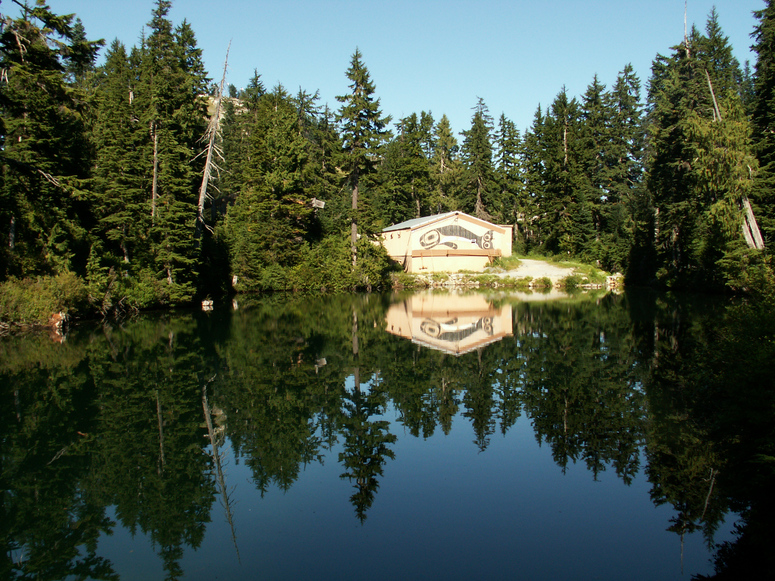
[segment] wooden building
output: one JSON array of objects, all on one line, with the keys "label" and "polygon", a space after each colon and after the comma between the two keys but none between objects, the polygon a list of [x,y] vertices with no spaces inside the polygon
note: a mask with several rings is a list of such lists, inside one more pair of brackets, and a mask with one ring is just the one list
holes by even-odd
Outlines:
[{"label": "wooden building", "polygon": [[497,257],[512,255],[512,226],[499,226],[458,211],[404,221],[387,228],[382,231],[382,243],[392,259],[402,264],[406,272],[415,273],[434,272],[481,271]]},{"label": "wooden building", "polygon": [[417,344],[457,356],[476,350],[513,334],[512,309],[511,304],[500,304],[496,306],[492,301],[482,294],[463,294],[428,291],[423,293],[417,293],[402,301],[391,305],[386,315],[386,329],[389,333],[406,338]]}]

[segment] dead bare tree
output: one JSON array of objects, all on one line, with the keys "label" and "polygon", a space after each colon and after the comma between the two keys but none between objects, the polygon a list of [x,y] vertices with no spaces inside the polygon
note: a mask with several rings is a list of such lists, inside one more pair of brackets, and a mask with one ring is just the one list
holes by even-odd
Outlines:
[{"label": "dead bare tree", "polygon": [[211,409],[207,397],[207,385],[215,380],[215,375],[206,382],[202,388],[202,402],[204,415],[207,428],[216,475],[216,484],[222,496],[222,502],[226,515],[226,520],[230,527],[233,542],[237,554],[238,560],[241,562],[231,507],[233,502],[229,495],[226,483],[222,460],[222,453],[219,449],[219,439],[213,426]]},{"label": "dead bare tree", "polygon": [[224,87],[228,65],[228,59],[231,42],[227,50],[222,77],[216,97],[214,110],[210,118],[207,129],[201,141],[207,141],[207,147],[200,155],[206,155],[203,177],[199,192],[195,237],[198,241],[201,237],[204,228],[210,229],[204,221],[204,206],[207,198],[213,199],[208,194],[208,187],[213,174],[218,175],[220,170],[215,161],[215,157],[223,161],[223,153],[217,141],[220,135],[220,125]]}]

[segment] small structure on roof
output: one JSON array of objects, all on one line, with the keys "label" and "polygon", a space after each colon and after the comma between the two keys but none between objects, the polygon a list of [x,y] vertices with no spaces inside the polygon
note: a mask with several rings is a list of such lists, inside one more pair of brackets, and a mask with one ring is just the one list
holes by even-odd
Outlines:
[{"label": "small structure on roof", "polygon": [[436,272],[456,272],[462,270],[481,271],[495,258],[503,256],[511,256],[512,246],[512,226],[496,225],[461,212],[455,211],[410,220],[385,228],[382,232],[382,243],[391,258],[403,265],[405,271],[411,273]]}]

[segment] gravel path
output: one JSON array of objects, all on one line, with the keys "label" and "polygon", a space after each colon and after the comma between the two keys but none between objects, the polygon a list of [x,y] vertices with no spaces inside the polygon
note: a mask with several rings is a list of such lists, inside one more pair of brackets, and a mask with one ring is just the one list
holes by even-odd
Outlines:
[{"label": "gravel path", "polygon": [[561,267],[545,261],[532,259],[520,259],[520,266],[516,269],[501,273],[497,273],[502,277],[509,276],[515,278],[531,277],[537,279],[545,277],[550,279],[554,283],[572,274],[575,269],[569,268]]}]

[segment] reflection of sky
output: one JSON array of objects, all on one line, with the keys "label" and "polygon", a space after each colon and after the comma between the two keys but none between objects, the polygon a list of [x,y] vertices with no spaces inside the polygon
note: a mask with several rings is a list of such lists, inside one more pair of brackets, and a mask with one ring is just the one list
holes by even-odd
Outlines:
[{"label": "reflection of sky", "polygon": [[151,544],[150,535],[146,535],[138,530],[134,536],[120,524],[115,512],[115,507],[109,507],[106,512],[108,517],[117,524],[112,530],[112,535],[108,536],[102,535],[99,541],[97,554],[106,558],[112,563],[114,571],[118,573],[122,581],[137,579],[149,580],[154,579],[163,579],[164,575],[162,561],[155,553]]},{"label": "reflection of sky", "polygon": [[[186,579],[431,579],[513,578],[522,579],[684,579],[695,573],[710,573],[709,554],[699,533],[685,537],[683,578],[679,536],[665,531],[674,512],[670,506],[655,507],[649,497],[649,485],[641,469],[631,486],[625,486],[612,469],[600,473],[596,483],[582,461],[569,466],[565,475],[552,459],[549,445],[537,446],[530,421],[522,416],[506,435],[492,434],[487,451],[479,453],[469,419],[457,415],[449,437],[438,428],[430,439],[414,438],[398,422],[391,406],[386,415],[398,440],[392,447],[396,460],[387,460],[373,504],[361,526],[349,501],[353,484],[339,477],[344,470],[338,460],[341,443],[325,454],[324,464],[314,463],[301,469],[298,481],[285,493],[272,486],[262,500],[252,481],[252,473],[243,462],[236,464],[227,445],[225,468],[228,488],[232,490],[234,519],[241,560],[239,564],[221,502],[216,498],[205,538],[198,552],[187,548],[182,563]],[[101,539],[99,552],[110,559],[123,580],[162,578],[161,562],[141,533],[133,541],[128,532],[117,527],[113,536]],[[721,526],[715,541],[727,540],[729,526]]]}]

